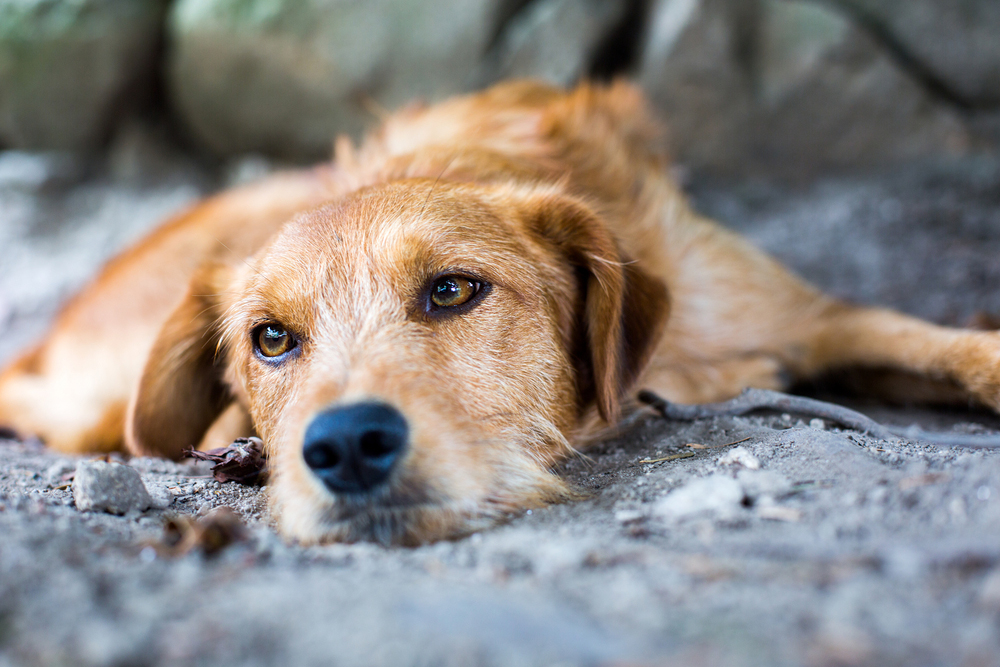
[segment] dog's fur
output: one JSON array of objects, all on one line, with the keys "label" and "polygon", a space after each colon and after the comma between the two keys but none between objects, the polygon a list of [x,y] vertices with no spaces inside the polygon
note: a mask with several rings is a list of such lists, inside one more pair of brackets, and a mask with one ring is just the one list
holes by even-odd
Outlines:
[{"label": "dog's fur", "polygon": [[[573,493],[549,469],[604,424],[615,422],[633,386],[649,387],[671,400],[690,403],[726,399],[748,386],[775,388],[834,369],[856,366],[899,371],[922,378],[923,398],[972,400],[1000,408],[1000,335],[942,328],[891,311],[853,307],[823,296],[744,241],[691,211],[664,169],[658,131],[638,90],[624,83],[580,86],[568,93],[535,83],[517,81],[430,107],[412,107],[394,115],[358,149],[340,139],[335,162],[309,171],[278,175],[204,201],[110,263],[96,280],[63,310],[49,336],[0,375],[0,420],[67,453],[126,448],[134,454],[178,457],[189,446],[223,443],[256,430],[264,440],[274,474],[271,494],[284,535],[306,541],[370,539],[411,544],[479,529],[508,512],[568,497]],[[302,461],[305,426],[321,409],[363,400],[377,400],[397,407],[410,423],[410,447],[388,483],[365,497],[331,494]],[[471,276],[486,286],[470,305],[440,312],[427,309],[429,282],[448,273]],[[255,355],[248,332],[270,320],[295,333],[300,345],[278,364]]]}]

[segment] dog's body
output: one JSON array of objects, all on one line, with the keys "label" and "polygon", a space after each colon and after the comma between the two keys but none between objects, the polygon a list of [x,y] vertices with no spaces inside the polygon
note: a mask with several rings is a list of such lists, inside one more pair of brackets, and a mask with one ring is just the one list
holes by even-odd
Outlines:
[{"label": "dog's body", "polygon": [[940,328],[890,311],[852,307],[821,295],[736,236],[693,213],[670,180],[658,153],[656,125],[648,117],[640,94],[625,84],[580,87],[569,93],[523,81],[499,86],[481,94],[397,113],[358,150],[339,141],[336,163],[220,194],[171,222],[116,260],[62,312],[49,337],[0,375],[0,420],[67,453],[127,448],[134,453],[178,457],[184,448],[258,432],[264,438],[275,475],[272,494],[284,534],[303,540],[352,539],[417,542],[477,529],[507,512],[568,496],[569,490],[548,470],[575,445],[619,414],[619,403],[634,386],[649,387],[672,401],[692,403],[726,399],[748,386],[775,388],[831,370],[855,366],[900,371],[922,377],[923,398],[972,400],[1000,409],[1000,335]]}]

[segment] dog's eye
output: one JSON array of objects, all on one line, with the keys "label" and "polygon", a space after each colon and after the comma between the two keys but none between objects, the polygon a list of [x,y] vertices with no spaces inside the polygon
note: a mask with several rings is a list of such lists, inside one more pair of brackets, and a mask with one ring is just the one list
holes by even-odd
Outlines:
[{"label": "dog's eye", "polygon": [[268,323],[259,326],[254,330],[253,337],[255,346],[262,356],[270,358],[278,357],[292,350],[296,345],[295,339],[278,323]]},{"label": "dog's eye", "polygon": [[430,298],[434,306],[445,308],[459,306],[468,302],[479,292],[482,284],[466,277],[453,275],[439,278],[432,284]]}]

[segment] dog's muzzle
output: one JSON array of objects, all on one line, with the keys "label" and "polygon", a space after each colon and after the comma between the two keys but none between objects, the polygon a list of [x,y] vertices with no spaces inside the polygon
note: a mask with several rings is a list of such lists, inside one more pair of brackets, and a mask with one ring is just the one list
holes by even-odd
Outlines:
[{"label": "dog's muzzle", "polygon": [[394,466],[406,450],[408,438],[408,425],[402,414],[393,407],[381,403],[367,402],[328,409],[315,416],[306,430],[303,446],[303,456],[306,463],[317,477],[334,493],[366,493],[384,483],[389,477]]}]

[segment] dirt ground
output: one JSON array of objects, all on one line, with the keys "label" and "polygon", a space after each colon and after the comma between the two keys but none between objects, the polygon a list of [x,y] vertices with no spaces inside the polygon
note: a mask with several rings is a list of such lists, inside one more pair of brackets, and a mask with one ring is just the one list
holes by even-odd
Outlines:
[{"label": "dirt ground", "polygon": [[[645,413],[559,472],[590,495],[586,500],[511,517],[505,524],[461,540],[403,550],[362,544],[306,548],[282,542],[271,529],[263,490],[214,482],[203,464],[131,460],[149,487],[165,488],[174,498],[171,507],[123,516],[77,512],[65,478],[76,462],[29,442],[0,441],[0,667],[19,665],[484,665],[777,665],[1000,665],[1000,454],[874,439],[799,415],[765,415],[671,424]],[[737,228],[822,287],[854,300],[887,304],[945,323],[962,323],[978,311],[1000,312],[1000,160],[968,159],[789,185],[696,180],[688,185],[700,209]],[[4,357],[31,343],[59,303],[111,252],[219,181],[173,155],[133,165],[135,151],[126,144],[105,163],[85,169],[53,156],[0,154],[0,321]],[[171,558],[157,549],[168,516],[203,516],[221,505],[233,508],[247,524],[248,536],[209,558],[198,551]],[[1000,419],[981,413],[860,404],[867,413],[889,423],[968,432],[1000,431]],[[236,180],[261,168],[250,160],[228,171]]]}]

